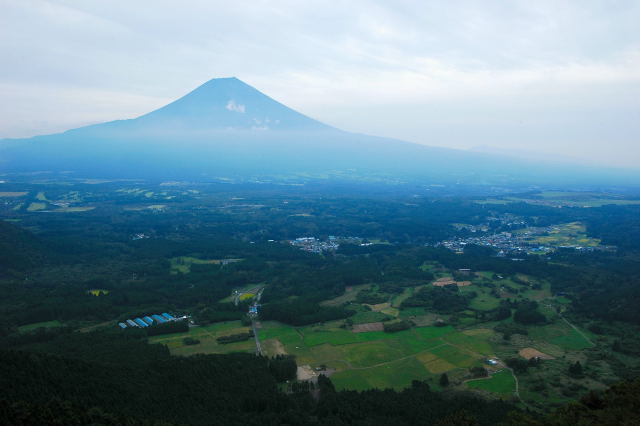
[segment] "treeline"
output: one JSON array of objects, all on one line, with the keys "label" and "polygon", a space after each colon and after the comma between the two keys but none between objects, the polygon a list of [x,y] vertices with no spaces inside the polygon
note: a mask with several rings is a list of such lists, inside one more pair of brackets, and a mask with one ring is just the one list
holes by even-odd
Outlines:
[{"label": "treeline", "polygon": [[153,336],[165,334],[181,333],[189,331],[189,325],[187,320],[180,320],[176,321],[172,321],[164,323],[151,326],[144,329],[148,336]]},{"label": "treeline", "polygon": [[312,300],[298,299],[298,300],[278,302],[274,302],[264,305],[260,312],[260,317],[265,320],[274,320],[297,326],[348,318],[354,314],[354,311],[343,307],[322,306],[316,301]]},{"label": "treeline", "polygon": [[[297,392],[285,394],[278,389],[277,383],[295,378],[296,364],[292,356],[279,356],[270,359],[247,354],[205,355],[186,357],[173,357],[165,353],[159,355],[153,345],[144,345],[144,339],[136,339],[119,334],[83,333],[67,333],[40,345],[38,350],[0,350],[0,384],[5,390],[0,398],[0,421],[4,424],[31,424],[44,421],[48,423],[80,424],[89,421],[106,424],[149,424],[153,423],[242,425],[247,424],[378,424],[415,424],[419,418],[421,424],[460,417],[463,410],[465,417],[487,425],[502,421],[516,408],[506,402],[488,402],[470,395],[452,393],[447,395],[431,391],[426,383],[414,382],[412,387],[402,392],[374,390],[365,392],[336,392],[330,381],[322,376],[319,382],[319,400],[314,400],[306,387],[296,387]],[[119,351],[127,352],[125,357],[119,356],[104,345],[109,339]],[[55,354],[47,353],[46,348],[55,350]]]},{"label": "treeline", "polygon": [[218,343],[224,344],[228,344],[238,342],[245,341],[253,337],[253,331],[250,331],[242,333],[238,333],[224,336],[217,337],[216,339]]}]

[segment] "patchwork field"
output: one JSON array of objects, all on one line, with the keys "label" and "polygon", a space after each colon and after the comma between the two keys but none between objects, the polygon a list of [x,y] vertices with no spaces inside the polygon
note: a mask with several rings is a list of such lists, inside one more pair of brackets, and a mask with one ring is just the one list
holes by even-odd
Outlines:
[{"label": "patchwork field", "polygon": [[331,377],[338,389],[365,389],[373,387],[391,387],[399,389],[408,386],[412,380],[432,378],[443,372],[481,364],[485,354],[491,354],[491,347],[480,338],[459,332],[450,326],[440,327],[421,327],[394,333],[387,333],[380,331],[366,331],[357,333],[335,327],[338,324],[295,328],[272,322],[265,322],[258,334],[263,342],[277,341],[287,353],[296,355],[299,364],[308,364],[312,367],[328,366],[336,370]]},{"label": "patchwork field", "polygon": [[[600,244],[600,240],[598,239],[588,237],[586,233],[586,229],[585,225],[579,222],[573,222],[571,223],[560,224],[552,226],[550,231],[544,235],[537,235],[532,238],[531,241],[536,244],[555,247],[562,246],[572,246],[595,247]],[[530,228],[525,228],[517,233],[525,233],[530,232]]]},{"label": "patchwork field", "polygon": [[[365,285],[348,288],[343,295],[322,303],[329,306],[347,305],[358,312],[347,321],[342,320],[300,327],[296,327],[272,321],[262,321],[258,331],[264,354],[268,356],[283,354],[295,355],[298,365],[310,366],[311,371],[328,371],[337,389],[403,388],[410,385],[412,380],[426,380],[433,388],[438,389],[440,375],[446,373],[450,379],[450,388],[475,390],[504,398],[514,397],[515,383],[511,370],[505,368],[505,362],[511,358],[526,359],[537,356],[543,360],[544,368],[535,371],[546,378],[552,370],[557,376],[564,377],[569,360],[581,359],[581,351],[592,347],[590,332],[576,330],[556,313],[569,299],[552,295],[548,283],[523,275],[505,277],[486,270],[469,276],[470,285],[457,288],[459,292],[470,296],[470,307],[460,313],[456,325],[437,326],[436,319],[448,321],[450,316],[433,313],[422,307],[403,308],[401,303],[423,285],[406,288],[388,302],[372,305],[355,303],[359,290],[377,291],[377,286]],[[237,320],[201,327],[194,327],[187,333],[150,338],[151,342],[166,344],[175,355],[188,355],[200,353],[254,352],[254,340],[224,345],[217,343],[216,337],[248,331]],[[536,300],[550,323],[525,327],[528,335],[516,334],[507,339],[493,329],[500,323],[484,320],[481,314],[493,312],[505,297],[515,300]],[[383,324],[396,316],[388,314],[391,308],[398,317],[411,320],[414,327],[394,333],[383,332]],[[521,386],[520,396],[529,403],[536,404],[535,388],[539,383],[528,379]],[[219,262],[189,257],[171,259],[176,271],[186,271],[186,265]],[[491,374],[490,378],[473,379],[470,368],[485,367]],[[185,336],[200,340],[196,345],[186,345]],[[559,402],[564,397],[558,392],[549,394]],[[244,295],[257,285],[253,283],[239,293]],[[497,366],[489,366],[487,360],[494,358],[498,360]],[[513,317],[500,321],[506,324],[513,324]]]}]

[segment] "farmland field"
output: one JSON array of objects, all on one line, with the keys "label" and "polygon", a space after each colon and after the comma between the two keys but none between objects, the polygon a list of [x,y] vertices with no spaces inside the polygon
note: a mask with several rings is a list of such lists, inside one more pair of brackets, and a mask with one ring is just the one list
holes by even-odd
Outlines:
[{"label": "farmland field", "polygon": [[507,396],[515,391],[515,381],[510,371],[505,369],[497,372],[487,379],[480,379],[468,381],[466,385],[470,388],[483,390]]},{"label": "farmland field", "polygon": [[568,207],[595,208],[610,205],[614,205],[623,206],[640,204],[640,200],[636,199],[626,199],[622,197],[613,195],[593,192],[573,192],[551,191],[546,191],[527,197],[509,196],[498,198],[489,198],[475,201],[480,204],[497,205],[505,205],[513,203],[524,202],[529,204],[553,207]]},{"label": "farmland field", "polygon": [[[198,353],[218,353],[241,352],[255,352],[255,344],[253,339],[249,339],[245,341],[227,344],[221,344],[217,342],[216,338],[233,334],[244,333],[248,331],[248,327],[241,325],[240,321],[228,321],[200,327],[192,327],[188,332],[156,336],[149,338],[149,343],[158,343],[166,345],[172,354],[177,355],[190,355]],[[193,345],[186,345],[183,340],[186,336],[199,340],[200,343]]]},{"label": "farmland field", "polygon": [[[273,321],[262,321],[258,331],[264,354],[268,356],[287,354],[295,356],[298,365],[308,365],[312,370],[328,368],[337,389],[366,390],[374,387],[400,389],[410,386],[412,380],[425,380],[437,390],[439,376],[447,372],[451,381],[450,388],[483,391],[506,397],[514,392],[514,378],[509,370],[503,368],[506,359],[522,357],[527,348],[535,348],[553,358],[543,361],[546,368],[535,372],[543,377],[552,373],[562,376],[563,358],[577,359],[581,351],[591,347],[584,337],[561,319],[554,309],[570,300],[552,296],[548,283],[526,275],[502,276],[490,271],[480,271],[470,277],[471,285],[456,288],[458,293],[469,296],[469,307],[459,313],[458,325],[435,326],[437,318],[447,319],[449,315],[438,315],[423,307],[403,307],[402,303],[426,285],[405,288],[389,299],[393,302],[370,305],[355,302],[358,292],[367,289],[374,292],[379,291],[377,286],[363,285],[347,288],[342,296],[322,302],[326,306],[348,306],[356,312],[347,321],[340,320],[297,327]],[[200,353],[254,352],[253,339],[223,346],[217,342],[216,337],[248,331],[237,320],[200,327],[194,327],[187,333],[150,338],[151,342],[165,344],[174,355],[188,355]],[[516,334],[509,340],[502,339],[502,334],[492,329],[497,323],[484,320],[480,314],[493,312],[505,297],[515,300],[534,300],[540,303],[539,310],[549,319],[547,324],[526,326],[527,335]],[[378,324],[374,329],[395,316],[388,313],[396,314],[400,319],[411,319],[413,327],[393,333],[381,331],[361,331],[360,324]],[[206,260],[194,257],[171,258],[172,269],[183,272],[192,264],[216,263],[220,260]],[[532,405],[540,402],[527,386],[538,386],[535,380],[525,378],[522,393]],[[472,379],[470,368],[486,367],[492,375],[486,379]],[[238,293],[247,298],[257,284],[248,284]],[[499,371],[485,363],[490,357],[500,360]],[[184,337],[191,337],[201,341],[194,345],[185,345]],[[550,397],[562,401],[562,395],[554,391]],[[513,325],[511,317],[500,322]],[[440,270],[439,276],[447,276],[447,270]],[[233,301],[233,295],[222,300],[228,302]]]}]

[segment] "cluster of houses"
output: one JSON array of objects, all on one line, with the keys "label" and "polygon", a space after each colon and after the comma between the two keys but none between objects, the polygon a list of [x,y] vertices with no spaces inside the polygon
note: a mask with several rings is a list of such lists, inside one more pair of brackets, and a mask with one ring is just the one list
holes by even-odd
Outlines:
[{"label": "cluster of houses", "polygon": [[301,249],[302,250],[310,252],[319,254],[325,251],[336,251],[339,247],[339,243],[336,241],[324,241],[317,239],[314,237],[300,237],[290,242],[290,244]]},{"label": "cluster of houses", "polygon": [[613,251],[616,247],[608,246],[558,245],[556,244],[542,245],[537,242],[535,237],[549,233],[553,231],[553,227],[540,227],[538,228],[529,228],[524,232],[515,233],[509,232],[503,232],[495,234],[487,234],[464,238],[460,237],[448,240],[445,240],[435,244],[436,247],[440,246],[459,253],[463,252],[466,245],[475,245],[489,247],[496,249],[499,257],[504,257],[510,255],[526,253],[531,254],[547,254],[559,248],[570,249],[582,252],[599,251]]},{"label": "cluster of houses", "polygon": [[167,313],[163,313],[159,315],[155,314],[149,316],[139,317],[132,319],[128,319],[124,322],[119,322],[118,325],[121,329],[132,328],[145,328],[151,326],[173,321],[177,321],[185,318],[186,317],[178,318],[174,317]]},{"label": "cluster of houses", "polygon": [[522,234],[516,234],[509,232],[504,232],[497,234],[492,234],[462,238],[456,238],[439,242],[435,246],[442,246],[456,252],[463,252],[465,245],[475,245],[491,247],[499,250],[504,253],[525,252],[531,251],[531,245]]},{"label": "cluster of houses", "polygon": [[354,244],[362,246],[372,245],[369,243],[365,243],[362,237],[328,236],[327,240],[321,240],[314,237],[301,237],[291,241],[290,244],[303,250],[310,252],[319,254],[326,251],[334,251],[338,249],[341,244]]}]

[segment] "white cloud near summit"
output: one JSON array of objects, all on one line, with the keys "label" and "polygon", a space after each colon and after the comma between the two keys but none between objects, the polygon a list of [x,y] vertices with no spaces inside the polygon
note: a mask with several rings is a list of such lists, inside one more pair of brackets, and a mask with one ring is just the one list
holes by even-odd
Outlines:
[{"label": "white cloud near summit", "polygon": [[225,108],[230,111],[241,113],[245,113],[245,105],[239,104],[238,104],[233,100],[229,100]]},{"label": "white cloud near summit", "polygon": [[212,77],[235,76],[302,113],[346,130],[394,137],[420,143],[466,149],[479,145],[517,151],[534,151],[604,164],[640,167],[640,31],[640,2],[633,0],[443,1],[264,1],[250,2],[142,0],[0,0],[0,137],[30,136],[107,120],[137,116],[177,98]]}]

